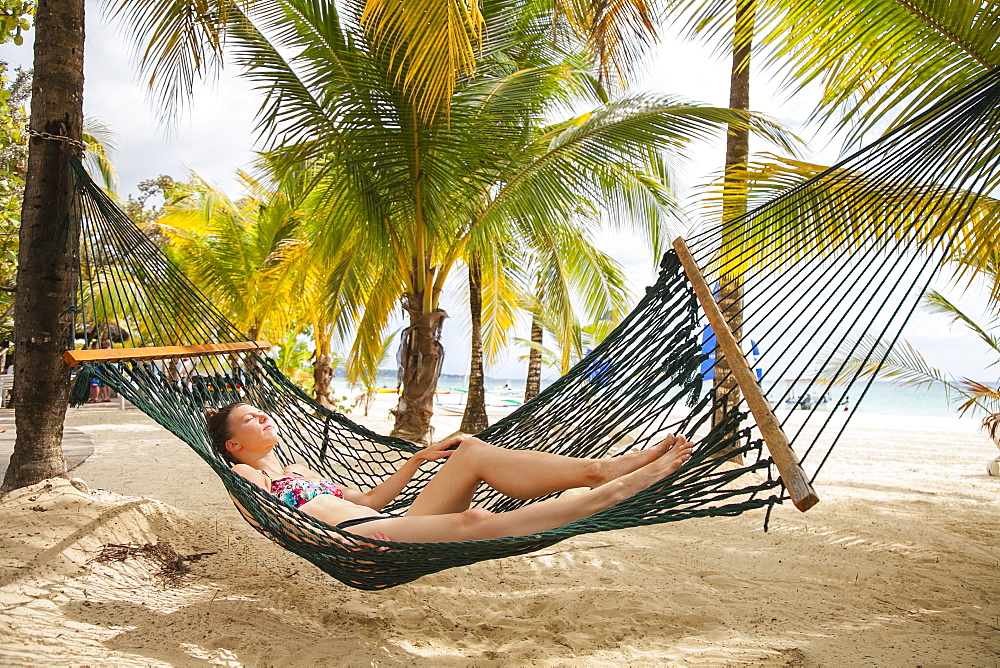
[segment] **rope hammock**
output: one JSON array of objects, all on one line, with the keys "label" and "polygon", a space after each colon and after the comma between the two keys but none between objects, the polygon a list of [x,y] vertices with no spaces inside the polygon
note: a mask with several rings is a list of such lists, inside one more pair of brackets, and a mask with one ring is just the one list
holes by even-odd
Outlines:
[{"label": "rope hammock", "polygon": [[[125,348],[70,350],[66,361],[79,367],[73,402],[85,402],[91,377],[100,379],[191,446],[214,469],[245,516],[267,536],[344,583],[364,590],[391,587],[446,568],[535,551],[575,535],[774,507],[789,498],[804,510],[817,501],[811,485],[872,379],[864,371],[882,364],[877,351],[895,341],[929,282],[974,219],[992,216],[1000,146],[1000,75],[993,72],[866,149],[742,217],[705,228],[663,256],[658,280],[622,324],[583,360],[540,395],[478,435],[495,445],[592,458],[618,455],[656,444],[666,432],[682,433],[697,444],[692,460],[664,481],[590,517],[530,536],[453,543],[345,543],[346,534],[287,506],[237,474],[212,449],[204,426],[203,410],[239,400],[254,404],[272,415],[281,427],[282,441],[275,452],[285,465],[299,461],[330,479],[366,490],[390,475],[417,447],[405,441],[379,435],[320,405],[285,378],[263,351],[268,345],[248,340],[204,297],[75,163],[76,197],[72,220],[80,225],[77,331],[89,340],[110,339]],[[387,510],[406,509],[437,468],[428,464]],[[528,504],[482,488],[473,503],[496,512]],[[812,410],[785,410],[803,391],[818,395]],[[751,364],[743,355],[753,347],[762,352]],[[704,347],[711,336],[719,342],[719,352]]]}]

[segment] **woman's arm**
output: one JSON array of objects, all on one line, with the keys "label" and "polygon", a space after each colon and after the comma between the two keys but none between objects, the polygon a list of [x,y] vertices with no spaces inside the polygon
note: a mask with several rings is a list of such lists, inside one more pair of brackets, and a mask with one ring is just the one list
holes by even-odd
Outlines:
[{"label": "woman's arm", "polygon": [[461,438],[454,438],[428,447],[415,453],[395,472],[379,484],[368,491],[362,492],[350,489],[343,489],[345,500],[380,511],[397,497],[402,490],[407,486],[424,462],[441,459],[449,456],[454,452],[451,448],[461,442]]}]

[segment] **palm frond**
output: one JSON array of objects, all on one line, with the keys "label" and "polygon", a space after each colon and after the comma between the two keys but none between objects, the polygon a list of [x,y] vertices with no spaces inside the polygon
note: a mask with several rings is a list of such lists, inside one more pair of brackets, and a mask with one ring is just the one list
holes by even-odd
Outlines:
[{"label": "palm frond", "polygon": [[845,3],[837,0],[821,0],[805,3],[780,3],[785,11],[771,13],[770,29],[761,32],[761,41],[772,46],[776,61],[793,63],[784,69],[786,86],[801,87],[817,81],[824,91],[815,117],[828,120],[835,119],[838,127],[849,129],[849,141],[860,139],[864,133],[874,128],[897,127],[926,106],[949,95],[959,87],[1000,64],[1000,51],[996,48],[1000,35],[1000,5],[972,0],[877,0]]},{"label": "palm frond", "polygon": [[986,329],[965,313],[938,291],[931,291],[924,295],[922,306],[928,313],[943,315],[949,317],[954,321],[960,322],[980,338],[987,345],[996,352],[1000,362],[1000,337]]},{"label": "palm frond", "polygon": [[557,5],[578,37],[587,44],[593,56],[602,80],[614,83],[623,83],[628,81],[643,57],[658,38],[655,8],[643,0],[620,0],[613,2],[595,2],[591,0],[572,0]]},{"label": "palm frond", "polygon": [[[139,66],[154,97],[161,121],[173,119],[191,97],[196,81],[214,77],[223,63],[224,34],[237,4],[230,0],[204,0],[198,3],[178,2],[171,0],[147,0],[139,2],[128,0],[103,0],[103,9],[111,17],[121,22],[125,33],[132,39]],[[246,0],[246,4],[251,4],[254,0]]]},{"label": "palm frond", "polygon": [[477,48],[481,45],[484,20],[478,1],[470,0],[410,0],[405,3],[382,0],[367,0],[361,22],[370,34],[372,43],[383,44],[395,66],[392,76],[401,82],[404,90],[414,102],[419,116],[426,120],[433,119],[437,114],[444,113],[458,80],[475,72],[477,63]]},{"label": "palm frond", "polygon": [[112,160],[117,151],[116,134],[111,128],[101,121],[89,117],[84,119],[82,139],[87,145],[87,152],[85,158],[85,164],[91,173],[98,174],[104,188],[113,194],[117,193],[119,182],[117,172]]},{"label": "palm frond", "polygon": [[[760,214],[727,222],[727,253],[720,261],[727,274],[741,271],[750,263],[742,256],[740,266],[731,265],[732,259],[744,252],[757,255],[755,261],[766,265],[796,258],[824,256],[865,240],[882,239],[884,243],[912,242],[929,248],[954,235],[952,221],[958,216],[968,217],[968,222],[943,261],[952,264],[959,277],[966,273],[988,276],[997,285],[1000,277],[990,271],[992,242],[986,240],[1000,228],[1000,201],[984,196],[973,196],[967,191],[909,177],[888,178],[880,174],[830,167],[769,155],[768,160],[751,164],[741,175],[748,185],[748,208],[757,210]],[[720,179],[703,199],[702,209],[707,217],[720,220],[725,209],[725,191]]]}]

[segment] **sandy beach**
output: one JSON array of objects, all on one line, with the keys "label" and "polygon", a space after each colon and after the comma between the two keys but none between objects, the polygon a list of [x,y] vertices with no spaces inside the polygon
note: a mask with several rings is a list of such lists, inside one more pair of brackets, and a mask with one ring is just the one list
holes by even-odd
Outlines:
[{"label": "sandy beach", "polygon": [[[997,450],[972,419],[859,415],[849,426],[816,486],[822,502],[804,515],[789,505],[776,509],[765,534],[762,512],[609,532],[569,540],[538,553],[449,570],[382,593],[362,592],[346,587],[259,536],[241,519],[215,476],[188,447],[140,413],[101,406],[71,410],[66,424],[94,439],[94,453],[70,475],[86,482],[86,492],[60,479],[17,491],[0,500],[0,666],[90,666],[540,665],[991,666],[1000,664],[1000,480],[985,473]],[[140,546],[168,542],[180,555],[196,555],[189,574],[165,578],[157,561],[141,554],[107,562],[96,559],[107,545]],[[386,398],[362,421],[378,430],[387,430]],[[457,429],[458,416],[436,418],[439,437]]]}]

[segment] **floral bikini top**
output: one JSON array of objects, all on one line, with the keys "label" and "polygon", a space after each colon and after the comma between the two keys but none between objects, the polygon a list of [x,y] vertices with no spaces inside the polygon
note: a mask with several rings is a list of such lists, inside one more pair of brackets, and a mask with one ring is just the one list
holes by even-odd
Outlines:
[{"label": "floral bikini top", "polygon": [[331,482],[324,480],[309,480],[294,472],[289,476],[271,479],[265,470],[259,470],[270,482],[270,493],[283,503],[296,509],[321,494],[331,494],[339,498],[344,498],[342,490]]}]

